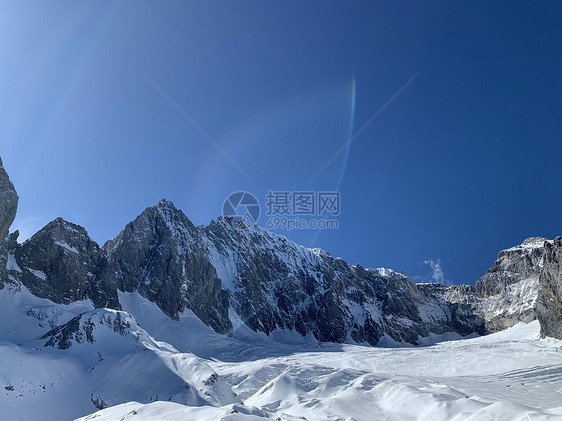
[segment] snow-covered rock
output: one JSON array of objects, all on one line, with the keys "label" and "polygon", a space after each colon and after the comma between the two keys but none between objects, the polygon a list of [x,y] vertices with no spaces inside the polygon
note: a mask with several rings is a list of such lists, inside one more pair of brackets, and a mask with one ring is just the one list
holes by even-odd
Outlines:
[{"label": "snow-covered rock", "polygon": [[[503,330],[521,322],[527,323],[537,319],[538,298],[542,288],[540,280],[543,276],[547,251],[552,249],[553,241],[538,237],[527,238],[521,245],[519,245],[499,252],[497,260],[481,279],[476,281],[474,286],[467,285],[445,286],[434,284],[427,285],[423,289],[436,296],[441,297],[447,302],[455,306],[454,314],[462,313],[468,318],[472,317],[475,323],[477,317],[484,322],[479,333],[491,333]],[[551,267],[562,262],[561,258],[551,253]],[[559,274],[552,276],[558,279],[562,279]]]},{"label": "snow-covered rock", "polygon": [[[6,268],[11,262],[8,262],[8,250],[12,248],[16,239],[7,237],[10,227],[16,216],[17,206],[19,198],[13,184],[10,180],[3,166],[2,161],[0,157],[0,289],[3,288],[8,275]],[[6,245],[6,239],[10,244]]]},{"label": "snow-covered rock", "polygon": [[541,335],[562,339],[562,237],[558,237],[552,242],[545,243],[545,249],[543,267],[540,274],[539,283],[540,287],[536,310],[538,319],[541,325]]},{"label": "snow-covered rock", "polygon": [[482,313],[487,322],[487,330],[491,332],[501,330],[514,325],[520,321],[529,322],[536,319],[535,307],[539,289],[539,276],[544,263],[545,243],[551,243],[546,238],[534,237],[527,239],[520,245],[500,252],[496,261],[483,277],[476,282],[476,291],[482,299]]},{"label": "snow-covered rock", "polygon": [[497,261],[474,286],[445,286],[434,284],[417,285],[408,277],[388,269],[365,269],[359,265],[351,265],[320,250],[306,248],[262,228],[221,217],[207,226],[194,226],[185,215],[166,199],[147,209],[100,249],[82,227],[57,218],[20,246],[11,235],[0,248],[0,266],[5,261],[5,279],[23,283],[35,295],[61,303],[89,300],[97,307],[121,308],[117,291],[135,292],[155,303],[169,317],[176,320],[187,309],[220,334],[230,334],[242,324],[254,331],[280,338],[291,332],[325,342],[351,342],[377,345],[383,339],[414,344],[423,343],[423,338],[450,333],[464,335],[488,333],[504,329],[518,322],[534,320],[540,272],[543,266],[545,239],[533,238],[518,246],[500,252]]},{"label": "snow-covered rock", "polygon": [[90,381],[95,387],[92,391],[92,402],[100,408],[115,405],[125,401],[134,400],[148,402],[162,400],[195,406],[207,405],[220,406],[238,401],[236,396],[225,382],[203,361],[190,353],[181,353],[170,345],[164,342],[155,341],[136,321],[129,313],[106,309],[96,309],[77,316],[65,324],[49,331],[38,340],[45,342],[44,347],[52,347],[75,356],[90,367]]},{"label": "snow-covered rock", "polygon": [[446,303],[422,292],[409,277],[386,269],[365,269],[358,265],[353,266],[320,250],[302,247],[282,236],[274,234],[260,227],[222,217],[207,226],[196,227],[170,201],[162,200],[157,206],[148,208],[116,237],[105,244],[103,249],[117,268],[117,282],[127,292],[137,291],[143,296],[156,303],[169,316],[176,319],[186,309],[193,311],[200,319],[220,333],[228,333],[243,323],[255,331],[270,334],[275,331],[294,331],[304,336],[313,335],[318,341],[378,344],[384,336],[396,341],[416,344],[421,337],[449,332],[474,333],[479,326],[471,326],[471,320],[463,318],[463,330],[457,329],[451,307]]},{"label": "snow-covered rock", "polygon": [[190,310],[204,323],[221,334],[231,334],[243,324],[252,330],[281,338],[292,332],[324,342],[379,344],[382,339],[413,344],[424,343],[424,338],[451,333],[466,335],[494,332],[512,326],[520,321],[534,321],[540,274],[543,269],[546,239],[532,237],[520,245],[500,252],[497,261],[474,286],[445,286],[434,284],[417,285],[408,277],[388,269],[365,269],[359,265],[351,265],[320,250],[306,248],[257,226],[221,217],[207,226],[194,226],[185,215],[166,199],[155,206],[147,208],[116,237],[100,248],[82,227],[57,218],[21,245],[16,243],[17,233],[10,235],[0,247],[0,276],[8,282],[22,283],[35,295],[61,304],[89,300],[96,307],[121,308],[117,291],[135,292],[155,303],[168,317],[177,320],[184,311]]},{"label": "snow-covered rock", "polygon": [[1,419],[19,420],[40,419],[51,420],[70,420],[93,411],[133,400],[142,403],[163,401],[198,407],[207,405],[221,407],[240,401],[223,379],[202,359],[189,352],[180,352],[168,343],[154,340],[127,312],[105,309],[93,309],[90,301],[64,305],[33,296],[26,287],[11,282],[0,293],[0,384],[4,388],[0,394]]},{"label": "snow-covered rock", "polygon": [[176,319],[186,307],[192,309],[199,318],[219,332],[226,333],[233,328],[228,316],[228,291],[224,290],[204,246],[201,230],[195,227],[182,212],[177,210],[172,203],[164,199],[156,206],[148,208],[132,222],[116,237],[105,244],[104,249],[116,266],[115,275],[122,291],[129,292],[138,290],[141,294],[157,304],[170,317]]},{"label": "snow-covered rock", "polygon": [[35,295],[42,298],[47,298],[57,303],[68,303],[88,299],[92,301],[96,307],[106,307],[119,308],[117,296],[117,286],[111,272],[111,264],[98,245],[89,236],[84,227],[68,222],[61,218],[57,218],[49,223],[21,245],[17,243],[8,253],[14,256],[14,264],[11,269],[12,278],[19,280]]}]

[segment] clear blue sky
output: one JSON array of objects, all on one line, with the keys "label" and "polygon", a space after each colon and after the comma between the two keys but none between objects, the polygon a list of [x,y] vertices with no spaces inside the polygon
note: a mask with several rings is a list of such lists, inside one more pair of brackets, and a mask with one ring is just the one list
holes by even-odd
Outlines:
[{"label": "clear blue sky", "polygon": [[[320,247],[350,262],[369,267],[388,267],[421,276],[429,274],[425,259],[440,260],[445,278],[454,283],[473,283],[493,262],[499,250],[520,243],[526,236],[561,236],[562,180],[560,165],[562,154],[562,6],[554,2],[366,2],[236,1],[144,2],[0,1],[0,154],[21,198],[16,227],[26,237],[58,215],[84,226],[99,244],[112,237],[146,207],[165,197],[173,201],[195,224],[205,224],[220,214],[222,202],[231,191],[247,190],[264,200],[267,190],[333,190],[339,183],[343,200],[339,231],[293,231],[285,235],[303,245]],[[416,73],[417,77],[321,175],[309,183],[310,177],[343,145],[351,131],[359,129]],[[248,181],[147,81],[147,74],[248,174]]]}]

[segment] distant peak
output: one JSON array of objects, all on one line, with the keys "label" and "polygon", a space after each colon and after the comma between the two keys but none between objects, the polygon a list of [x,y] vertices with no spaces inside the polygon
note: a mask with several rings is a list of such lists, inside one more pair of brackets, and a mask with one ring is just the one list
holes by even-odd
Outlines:
[{"label": "distant peak", "polygon": [[156,206],[158,208],[173,209],[177,209],[173,203],[165,198],[164,198],[160,200]]},{"label": "distant peak", "polygon": [[57,237],[61,235],[60,233],[73,233],[73,235],[77,234],[85,236],[89,238],[88,234],[85,228],[77,224],[68,221],[61,217],[57,217],[42,228],[36,233],[32,237],[32,238],[37,235],[41,235],[45,233],[49,233],[49,235],[53,235]]},{"label": "distant peak", "polygon": [[527,251],[535,249],[539,249],[543,247],[546,242],[552,243],[552,240],[548,240],[547,238],[539,237],[531,237],[524,240],[522,244],[504,250],[500,253],[504,252],[519,251]]},{"label": "distant peak", "polygon": [[525,239],[521,245],[523,246],[530,245],[543,245],[545,241],[548,241],[548,239],[543,237],[532,237]]},{"label": "distant peak", "polygon": [[79,225],[73,223],[69,221],[68,221],[61,217],[57,217],[46,226],[53,225],[62,225],[67,228],[76,229],[85,229]]}]

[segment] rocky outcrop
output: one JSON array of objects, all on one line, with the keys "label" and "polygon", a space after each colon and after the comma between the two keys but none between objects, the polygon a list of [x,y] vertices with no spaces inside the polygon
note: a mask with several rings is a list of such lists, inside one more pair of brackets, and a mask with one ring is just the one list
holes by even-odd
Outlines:
[{"label": "rocky outcrop", "polygon": [[434,333],[457,331],[467,335],[480,328],[461,314],[458,308],[421,291],[409,277],[384,269],[365,269],[358,265],[353,266],[320,250],[307,249],[264,229],[227,218],[221,218],[204,227],[196,227],[171,202],[163,200],[156,206],[145,210],[116,237],[105,244],[103,249],[116,267],[117,284],[123,291],[136,291],[157,304],[169,316],[175,318],[186,309],[192,310],[201,320],[221,333],[229,333],[240,319],[253,330],[270,334],[277,329],[293,330],[303,335],[312,334],[320,341],[343,342],[348,340],[375,345],[385,336],[399,342],[418,343],[419,339]]},{"label": "rocky outcrop", "polygon": [[11,225],[15,218],[17,209],[18,199],[19,199],[15,189],[4,168],[0,157],[0,243],[2,243],[9,231]]},{"label": "rocky outcrop", "polygon": [[562,237],[558,237],[552,242],[547,242],[545,246],[543,267],[541,272],[539,281],[540,287],[536,308],[537,316],[541,326],[541,337],[547,336],[562,339]]},{"label": "rocky outcrop", "polygon": [[481,309],[481,298],[476,292],[476,287],[469,285],[462,285],[452,286],[433,283],[429,284],[419,284],[418,287],[427,295],[441,302],[441,306],[447,307],[450,315],[450,324],[453,326],[454,330],[464,336],[474,333],[481,335],[488,333],[486,324],[487,322]]},{"label": "rocky outcrop", "polygon": [[[474,286],[417,285],[408,276],[385,269],[366,269],[358,265],[351,265],[320,250],[305,248],[262,228],[222,217],[207,226],[194,226],[185,215],[165,198],[155,206],[147,208],[116,237],[100,248],[80,226],[58,218],[48,224],[23,244],[17,244],[17,232],[7,236],[0,246],[0,289],[7,282],[22,283],[35,295],[62,304],[89,299],[96,308],[120,309],[118,291],[137,292],[159,306],[169,317],[177,319],[184,310],[191,310],[205,323],[220,333],[227,334],[242,322],[252,329],[269,335],[277,330],[292,330],[303,335],[312,335],[320,341],[365,343],[376,346],[384,338],[413,344],[430,335],[454,332],[464,335],[489,333],[509,327],[520,321],[532,321],[539,312],[544,335],[560,337],[561,300],[560,279],[560,241],[533,237],[520,245],[500,252],[497,261]],[[0,192],[4,205],[0,211],[0,227],[6,234],[15,214],[17,195],[0,165]],[[69,333],[82,320],[78,317],[53,337]]]},{"label": "rocky outcrop", "polygon": [[169,317],[177,319],[184,310],[191,310],[205,323],[220,333],[229,334],[238,323],[244,323],[252,329],[269,335],[276,330],[292,330],[304,335],[312,335],[320,341],[341,342],[351,341],[376,345],[385,337],[395,341],[416,344],[429,335],[455,332],[464,335],[491,332],[533,318],[537,289],[537,273],[543,253],[536,240],[528,240],[521,246],[501,252],[496,263],[475,286],[416,285],[408,276],[385,269],[366,269],[357,264],[353,266],[318,249],[308,249],[264,229],[227,218],[220,218],[209,225],[197,227],[169,201],[163,200],[155,206],[147,208],[118,235],[100,249],[83,228],[58,218],[50,223],[22,245],[11,240],[5,244],[8,277],[22,282],[33,294],[60,303],[89,299],[97,307],[120,308],[116,291],[137,292],[159,306]]},{"label": "rocky outcrop", "polygon": [[12,272],[13,277],[19,280],[35,295],[42,298],[47,298],[56,303],[65,304],[76,301],[90,299],[96,307],[119,308],[117,289],[112,271],[112,265],[100,248],[88,235],[85,229],[79,225],[73,224],[61,218],[58,218],[48,224],[21,245],[16,245],[12,252],[15,265]]},{"label": "rocky outcrop", "polygon": [[236,395],[224,380],[202,360],[190,353],[180,353],[170,345],[164,342],[155,341],[136,321],[128,312],[105,309],[95,309],[76,316],[66,323],[54,328],[39,338],[36,344],[57,349],[88,367],[87,384],[80,384],[81,389],[87,388],[92,402],[96,407],[111,406],[135,399],[144,402],[152,402],[160,399],[192,406],[210,405],[221,406],[240,401]]},{"label": "rocky outcrop", "polygon": [[481,333],[493,333],[510,327],[520,322],[528,323],[536,319],[537,298],[540,290],[539,279],[543,270],[546,248],[552,241],[539,237],[533,237],[525,240],[521,245],[500,251],[496,261],[483,277],[476,281],[475,286],[460,285],[456,286],[444,286],[436,284],[430,284],[426,288],[432,290],[434,294],[441,297],[448,303],[455,306],[458,311],[474,323],[480,320],[484,323],[480,327]]},{"label": "rocky outcrop", "polygon": [[17,239],[19,235],[19,231],[16,231],[8,235],[0,245],[0,290],[3,289],[6,282],[17,282],[18,275],[21,271],[16,262],[15,263],[14,252],[18,246]]},{"label": "rocky outcrop", "polygon": [[480,302],[475,301],[477,312],[485,319],[488,332],[494,332],[508,328],[519,322],[529,322],[536,319],[535,307],[539,289],[539,278],[543,263],[545,251],[545,243],[550,243],[547,239],[539,237],[533,237],[525,240],[521,245],[504,250],[499,253],[496,261],[483,277],[476,282],[475,289],[477,294],[481,298]]},{"label": "rocky outcrop", "polygon": [[[78,315],[65,324],[52,329],[39,339],[48,340],[43,346],[55,347],[59,349],[67,349],[76,344],[84,344],[88,343],[92,344],[96,342],[96,331],[104,330],[113,332],[122,336],[130,336],[131,340],[135,342],[139,342],[140,335],[144,336],[146,341],[149,336],[140,329],[130,314],[119,311],[113,311],[105,309],[99,309]],[[132,329],[131,322],[134,325]]]},{"label": "rocky outcrop", "polygon": [[5,283],[8,278],[8,266],[12,263],[9,259],[10,252],[15,246],[18,234],[15,234],[11,239],[7,237],[9,229],[15,218],[17,209],[18,199],[19,199],[14,187],[7,174],[3,166],[2,161],[0,157],[0,290],[3,289]]},{"label": "rocky outcrop", "polygon": [[124,229],[119,235],[105,244],[104,249],[116,267],[115,277],[121,290],[127,292],[138,291],[141,295],[158,304],[164,313],[173,318],[178,318],[179,314],[187,308],[192,310],[202,321],[220,333],[226,333],[233,327],[228,315],[229,303],[228,292],[223,289],[215,269],[209,259],[209,254],[205,246],[201,230],[195,227],[182,212],[177,210],[171,202],[162,199],[157,206],[148,208]]}]

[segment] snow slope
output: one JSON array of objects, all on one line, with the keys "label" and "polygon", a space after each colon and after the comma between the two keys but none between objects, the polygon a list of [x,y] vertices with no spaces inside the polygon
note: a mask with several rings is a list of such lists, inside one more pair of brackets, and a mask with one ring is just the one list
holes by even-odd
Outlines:
[{"label": "snow slope", "polygon": [[380,348],[312,342],[297,345],[281,344],[251,331],[243,331],[227,338],[216,334],[192,314],[184,313],[179,321],[169,321],[153,303],[134,293],[121,295],[120,300],[126,310],[134,314],[141,326],[144,320],[151,325],[148,330],[161,339],[177,343],[210,360],[209,364],[232,388],[244,404],[231,404],[220,407],[188,407],[166,402],[146,404],[132,402],[103,410],[80,420],[243,420],[266,419],[295,420],[507,420],[562,420],[562,341],[538,339],[539,326],[537,322],[517,325],[502,332],[483,337],[445,342],[423,347]]},{"label": "snow slope", "polygon": [[23,287],[8,284],[0,293],[2,327],[0,341],[0,420],[79,420],[256,420],[260,419],[305,420],[557,420],[562,419],[562,341],[538,339],[539,323],[520,324],[499,333],[476,338],[442,342],[428,346],[377,347],[323,343],[312,340],[295,343],[288,334],[287,343],[280,343],[261,333],[256,333],[242,324],[229,336],[219,335],[189,311],[184,311],[178,320],[171,320],[156,305],[136,293],[122,293],[119,297],[124,311],[95,309],[87,302],[66,306],[35,298]]},{"label": "snow slope", "polygon": [[[124,311],[93,309],[88,301],[63,306],[33,296],[21,285],[7,284],[0,294],[0,419],[62,421],[75,419],[92,420],[254,420],[259,419],[306,420],[551,420],[562,419],[562,341],[538,339],[539,323],[522,324],[489,336],[443,342],[423,347],[376,348],[349,344],[320,343],[312,339],[298,343],[286,331],[283,344],[240,323],[229,336],[219,335],[186,309],[177,320],[169,319],[156,305],[136,293],[123,293],[118,296]],[[400,345],[387,340],[387,345]]]},{"label": "snow slope", "polygon": [[[87,303],[65,306],[34,297],[25,287],[8,284],[0,293],[1,315],[0,353],[0,420],[70,420],[102,408],[134,400],[145,403],[162,400],[193,406],[222,406],[240,402],[237,397],[221,377],[205,362],[189,352],[180,352],[169,344],[155,340],[126,312],[104,309],[89,310]],[[55,322],[64,323],[53,329]],[[75,315],[78,310],[86,311]]]}]

